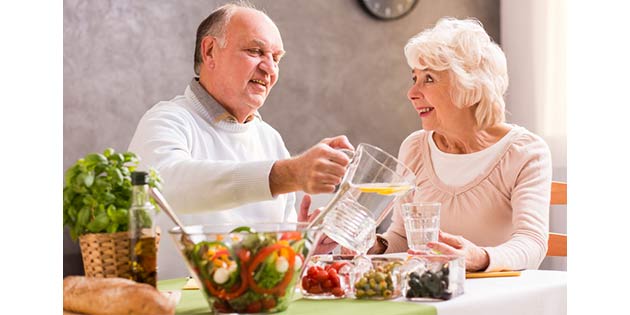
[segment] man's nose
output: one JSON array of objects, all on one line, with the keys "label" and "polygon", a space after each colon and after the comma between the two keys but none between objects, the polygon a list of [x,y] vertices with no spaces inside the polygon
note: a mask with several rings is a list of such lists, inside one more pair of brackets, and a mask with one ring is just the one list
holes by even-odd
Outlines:
[{"label": "man's nose", "polygon": [[263,56],[263,57],[259,65],[260,69],[267,73],[268,75],[273,76],[277,75],[278,70],[278,66],[271,56]]}]

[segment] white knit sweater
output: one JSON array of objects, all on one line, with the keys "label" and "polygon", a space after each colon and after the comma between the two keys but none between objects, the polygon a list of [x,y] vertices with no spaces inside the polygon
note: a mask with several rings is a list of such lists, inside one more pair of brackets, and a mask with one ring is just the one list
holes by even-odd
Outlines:
[{"label": "white knit sweater", "polygon": [[187,224],[230,223],[245,225],[257,222],[277,222],[285,220],[296,221],[295,193],[272,196],[269,185],[269,174],[275,160],[288,158],[289,154],[279,133],[261,119],[257,112],[254,119],[244,124],[220,118],[227,116],[225,110],[193,79],[183,95],[177,96],[170,101],[160,102],[147,111],[140,121],[128,149],[141,157],[140,169],[156,168],[164,180],[162,192],[179,214],[195,214],[186,218]]}]

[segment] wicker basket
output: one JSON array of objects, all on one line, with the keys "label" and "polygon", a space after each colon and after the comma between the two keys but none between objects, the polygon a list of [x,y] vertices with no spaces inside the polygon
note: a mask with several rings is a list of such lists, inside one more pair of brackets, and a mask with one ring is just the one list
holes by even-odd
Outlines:
[{"label": "wicker basket", "polygon": [[79,241],[83,260],[85,275],[89,277],[105,278],[116,277],[128,278],[130,276],[129,271],[129,237],[128,232],[119,232],[117,233],[96,233],[86,234],[79,237]]},{"label": "wicker basket", "polygon": [[[79,237],[79,242],[84,266],[85,276],[89,277],[104,278],[117,277],[130,278],[129,259],[129,246],[130,242],[128,232],[118,232],[116,233],[96,233],[86,234]],[[156,248],[159,248],[160,231],[158,226],[156,241]]]}]

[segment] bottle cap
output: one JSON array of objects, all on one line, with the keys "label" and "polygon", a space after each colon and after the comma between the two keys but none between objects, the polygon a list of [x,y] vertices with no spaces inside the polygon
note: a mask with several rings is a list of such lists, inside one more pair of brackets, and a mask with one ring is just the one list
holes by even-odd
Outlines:
[{"label": "bottle cap", "polygon": [[135,171],[131,173],[131,181],[132,185],[147,185],[149,180],[148,173],[146,172]]}]

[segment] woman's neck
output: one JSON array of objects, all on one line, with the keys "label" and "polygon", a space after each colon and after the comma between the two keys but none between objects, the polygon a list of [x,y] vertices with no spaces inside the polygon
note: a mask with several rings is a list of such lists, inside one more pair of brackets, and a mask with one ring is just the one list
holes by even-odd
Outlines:
[{"label": "woman's neck", "polygon": [[435,130],[433,134],[433,139],[439,150],[446,153],[455,154],[467,154],[477,152],[487,148],[497,142],[511,130],[511,126],[504,123],[500,123],[482,130],[472,130],[469,128],[463,128],[450,130],[446,131],[442,130]]}]

